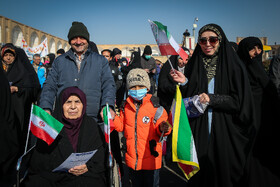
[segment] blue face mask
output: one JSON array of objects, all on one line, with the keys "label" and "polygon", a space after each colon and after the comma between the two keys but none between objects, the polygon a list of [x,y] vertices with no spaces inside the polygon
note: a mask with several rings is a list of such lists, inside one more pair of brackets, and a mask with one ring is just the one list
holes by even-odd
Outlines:
[{"label": "blue face mask", "polygon": [[133,90],[129,89],[128,91],[128,95],[130,96],[135,100],[140,101],[144,98],[147,93],[147,88],[143,88],[145,89]]},{"label": "blue face mask", "polygon": [[151,57],[151,55],[145,55],[145,57],[148,61]]}]

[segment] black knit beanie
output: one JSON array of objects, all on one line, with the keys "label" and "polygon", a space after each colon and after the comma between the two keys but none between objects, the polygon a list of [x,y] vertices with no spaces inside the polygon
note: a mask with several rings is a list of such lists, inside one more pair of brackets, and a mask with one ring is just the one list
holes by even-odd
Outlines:
[{"label": "black knit beanie", "polygon": [[72,25],[70,29],[69,28],[68,38],[69,44],[71,40],[76,37],[81,37],[85,38],[89,43],[89,33],[86,26],[81,22],[75,22],[77,21],[73,22],[72,21]]},{"label": "black knit beanie", "polygon": [[152,54],[152,50],[150,46],[148,45],[146,45],[144,49],[144,50],[143,54],[147,55],[151,55]]}]

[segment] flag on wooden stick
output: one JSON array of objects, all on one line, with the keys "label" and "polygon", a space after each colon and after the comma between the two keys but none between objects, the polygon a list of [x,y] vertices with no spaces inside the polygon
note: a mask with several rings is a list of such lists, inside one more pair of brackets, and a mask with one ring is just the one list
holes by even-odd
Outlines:
[{"label": "flag on wooden stick", "polygon": [[41,108],[33,104],[31,109],[30,122],[29,127],[31,131],[37,138],[41,139],[47,143],[48,145],[52,144],[52,143],[58,135],[62,129],[63,128],[63,124],[50,115]]},{"label": "flag on wooden stick", "polygon": [[158,45],[162,56],[173,55],[178,55],[184,60],[188,59],[188,55],[178,44],[174,39],[167,29],[167,26],[166,26],[159,22],[155,21],[148,20],[149,22],[153,33],[156,41]]}]

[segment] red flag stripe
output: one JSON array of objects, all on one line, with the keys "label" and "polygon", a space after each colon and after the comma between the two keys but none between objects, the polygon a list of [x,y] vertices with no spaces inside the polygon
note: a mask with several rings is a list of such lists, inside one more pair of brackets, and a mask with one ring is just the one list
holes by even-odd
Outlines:
[{"label": "red flag stripe", "polygon": [[162,56],[171,55],[178,55],[178,54],[173,47],[169,44],[159,44],[159,49],[161,53]]},{"label": "red flag stripe", "polygon": [[54,140],[48,133],[40,128],[39,129],[36,125],[35,126],[31,120],[31,122],[30,129],[33,134],[37,137],[41,137],[40,139],[44,140],[48,145],[52,144],[52,143]]}]

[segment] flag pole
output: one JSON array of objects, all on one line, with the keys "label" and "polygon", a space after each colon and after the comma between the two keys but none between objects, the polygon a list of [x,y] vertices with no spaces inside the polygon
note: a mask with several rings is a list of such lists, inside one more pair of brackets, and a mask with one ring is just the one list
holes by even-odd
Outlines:
[{"label": "flag pole", "polygon": [[107,131],[108,135],[108,145],[109,153],[108,157],[109,161],[110,179],[110,187],[113,187],[114,185],[114,173],[113,168],[114,166],[113,161],[114,163],[113,158],[111,151],[110,138],[110,121],[109,117],[110,111],[108,103],[106,101],[106,105],[107,119],[107,124],[108,122],[106,129],[106,130],[105,134]]},{"label": "flag pole", "polygon": [[33,109],[33,105],[35,104],[32,104],[30,114],[29,124],[28,129],[27,137],[25,146],[24,155],[26,154],[28,145],[28,142],[30,134],[31,120],[31,116]]},{"label": "flag pole", "polygon": [[[109,148],[108,146],[109,149],[109,152],[111,152],[110,138],[110,124],[111,126],[110,121],[108,118],[107,132],[109,132],[108,143]],[[108,103],[106,103],[107,112],[107,116],[109,116],[110,112],[110,111]]]},{"label": "flag pole", "polygon": [[175,74],[175,71],[173,66],[169,58],[170,55],[166,55],[166,56],[171,67],[174,74]]}]

